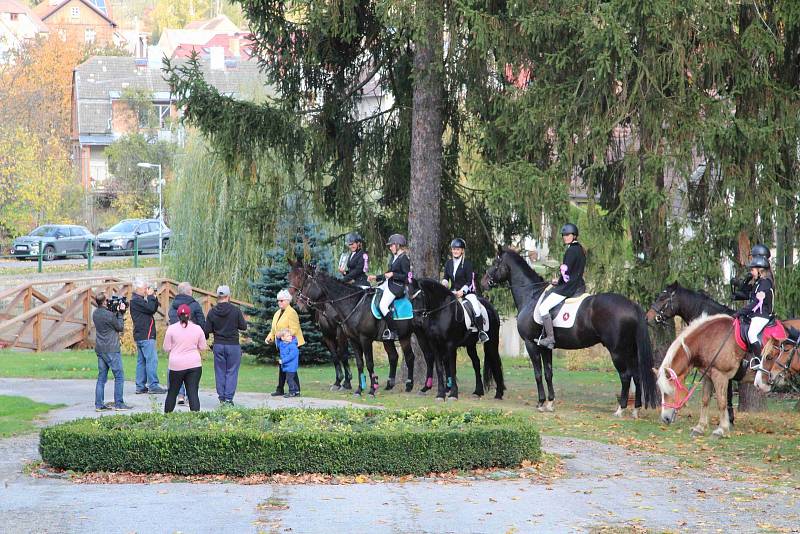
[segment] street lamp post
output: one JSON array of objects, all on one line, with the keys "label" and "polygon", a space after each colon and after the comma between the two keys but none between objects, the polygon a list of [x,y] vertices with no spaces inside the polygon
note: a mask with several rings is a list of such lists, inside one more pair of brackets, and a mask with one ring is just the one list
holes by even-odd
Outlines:
[{"label": "street lamp post", "polygon": [[163,213],[162,190],[162,168],[161,164],[156,164],[141,162],[136,165],[142,168],[158,168],[158,174],[159,172],[157,187],[158,185],[159,207],[159,242],[158,246],[159,262],[159,266],[162,261],[163,238],[162,240],[163,230]]}]

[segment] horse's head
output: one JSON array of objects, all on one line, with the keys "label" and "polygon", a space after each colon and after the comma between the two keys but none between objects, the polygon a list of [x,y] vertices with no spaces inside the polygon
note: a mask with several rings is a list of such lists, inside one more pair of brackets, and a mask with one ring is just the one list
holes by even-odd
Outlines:
[{"label": "horse's head", "polygon": [[504,260],[504,255],[507,253],[498,245],[498,254],[492,264],[487,270],[482,280],[482,287],[486,290],[497,287],[503,283],[509,281],[511,273],[510,268]]},{"label": "horse's head", "polygon": [[317,274],[314,265],[306,265],[301,261],[294,262],[289,260],[291,268],[287,277],[289,282],[289,291],[295,300],[298,310],[302,312],[308,312],[309,308],[313,303],[324,299],[324,292],[316,279]]},{"label": "horse's head", "polygon": [[800,373],[800,348],[789,339],[780,341],[770,338],[765,345],[760,358],[752,358],[750,367],[757,372],[754,383],[762,392],[769,392],[773,386],[780,386],[789,375]]},{"label": "horse's head", "polygon": [[652,322],[661,323],[674,317],[677,313],[677,308],[676,295],[677,291],[680,287],[677,281],[669,285],[662,291],[651,305],[646,315],[647,322]]},{"label": "horse's head", "polygon": [[656,376],[657,385],[662,395],[662,403],[661,420],[666,424],[671,424],[676,420],[678,410],[687,403],[691,394],[684,384],[691,368],[690,363],[690,356],[680,335],[671,345],[659,369],[652,369]]}]

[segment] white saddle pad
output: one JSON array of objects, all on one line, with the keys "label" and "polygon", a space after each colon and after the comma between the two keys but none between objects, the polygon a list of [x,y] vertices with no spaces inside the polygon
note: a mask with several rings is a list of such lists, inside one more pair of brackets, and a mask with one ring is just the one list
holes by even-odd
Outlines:
[{"label": "white saddle pad", "polygon": [[[580,295],[566,299],[558,314],[553,321],[554,328],[572,328],[579,308],[583,301],[592,294],[584,293]],[[538,324],[543,325],[541,315],[539,312],[539,307],[544,298],[546,291],[544,291],[537,302],[534,312],[534,321]]]}]

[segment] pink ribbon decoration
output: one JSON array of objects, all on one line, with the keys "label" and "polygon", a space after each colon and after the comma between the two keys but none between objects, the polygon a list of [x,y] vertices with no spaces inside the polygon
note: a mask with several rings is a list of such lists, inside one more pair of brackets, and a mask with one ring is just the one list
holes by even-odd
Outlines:
[{"label": "pink ribbon decoration", "polygon": [[367,273],[368,271],[368,256],[365,252],[365,254],[363,254],[363,267],[364,273]]},{"label": "pink ribbon decoration", "polygon": [[756,295],[756,299],[758,300],[758,304],[753,308],[753,313],[758,313],[762,311],[765,298],[766,295],[763,291],[759,291]]},{"label": "pink ribbon decoration", "polygon": [[560,267],[561,275],[564,281],[565,282],[569,282],[570,278],[571,277],[567,274],[568,268],[566,264],[562,264]]}]

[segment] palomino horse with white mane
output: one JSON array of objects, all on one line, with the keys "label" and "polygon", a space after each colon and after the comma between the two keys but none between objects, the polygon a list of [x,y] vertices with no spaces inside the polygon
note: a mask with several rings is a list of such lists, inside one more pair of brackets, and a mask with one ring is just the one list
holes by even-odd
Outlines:
[{"label": "palomino horse with white mane", "polygon": [[708,406],[712,390],[714,390],[720,415],[720,426],[713,431],[712,437],[722,437],[730,432],[730,426],[726,400],[729,380],[737,373],[746,354],[737,344],[734,334],[734,321],[729,315],[721,314],[709,316],[702,316],[691,323],[682,331],[669,348],[660,368],[656,372],[657,384],[662,393],[662,405],[661,420],[668,425],[675,421],[678,411],[688,402],[695,390],[697,383],[690,389],[685,386],[686,378],[694,367],[700,371],[703,385],[703,396],[699,422],[691,431],[692,437],[704,434],[709,421]]},{"label": "palomino horse with white mane", "polygon": [[766,343],[760,359],[754,358],[751,364],[751,368],[757,371],[754,384],[762,391],[769,392],[773,386],[780,386],[787,379],[800,373],[800,331],[786,324],[789,331],[787,339],[781,340],[771,339]]}]

